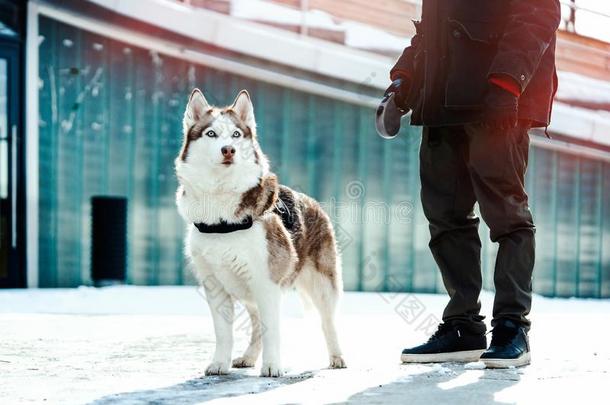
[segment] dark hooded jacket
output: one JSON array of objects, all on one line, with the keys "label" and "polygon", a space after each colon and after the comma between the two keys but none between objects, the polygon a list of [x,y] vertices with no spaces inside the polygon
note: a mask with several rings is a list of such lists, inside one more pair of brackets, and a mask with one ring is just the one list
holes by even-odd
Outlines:
[{"label": "dark hooded jacket", "polygon": [[485,97],[490,85],[489,78],[496,75],[507,76],[519,85],[521,92],[518,105],[519,119],[531,121],[532,126],[542,127],[549,126],[552,100],[557,88],[557,77],[555,67],[556,31],[560,23],[561,13],[559,0],[423,0],[422,21],[416,23],[416,34],[397,62],[391,73],[393,79],[397,75],[406,76],[411,84],[407,106],[413,110],[411,121],[412,125],[441,126],[481,122]]}]

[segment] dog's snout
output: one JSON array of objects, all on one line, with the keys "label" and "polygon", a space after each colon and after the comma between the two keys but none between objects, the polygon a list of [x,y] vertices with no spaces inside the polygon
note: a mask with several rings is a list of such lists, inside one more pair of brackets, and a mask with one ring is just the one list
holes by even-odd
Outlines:
[{"label": "dog's snout", "polygon": [[235,153],[235,148],[232,146],[226,145],[222,147],[221,150],[222,155],[226,158],[231,158],[233,157]]}]

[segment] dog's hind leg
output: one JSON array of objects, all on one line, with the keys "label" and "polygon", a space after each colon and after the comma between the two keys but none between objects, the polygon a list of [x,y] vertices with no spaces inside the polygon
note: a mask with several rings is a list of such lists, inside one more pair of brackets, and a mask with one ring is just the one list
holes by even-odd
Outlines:
[{"label": "dog's hind leg", "polygon": [[312,264],[307,264],[303,269],[296,281],[296,287],[310,297],[320,316],[322,329],[326,340],[330,363],[329,368],[345,368],[346,364],[343,358],[338,340],[335,322],[335,317],[336,309],[341,293],[342,283],[340,277],[340,273],[324,271],[318,269]]},{"label": "dog's hind leg", "polygon": [[242,356],[234,359],[232,363],[232,367],[239,368],[254,367],[256,361],[262,350],[262,332],[260,318],[258,311],[255,305],[250,303],[244,304],[250,317],[251,325],[251,336],[249,345]]}]

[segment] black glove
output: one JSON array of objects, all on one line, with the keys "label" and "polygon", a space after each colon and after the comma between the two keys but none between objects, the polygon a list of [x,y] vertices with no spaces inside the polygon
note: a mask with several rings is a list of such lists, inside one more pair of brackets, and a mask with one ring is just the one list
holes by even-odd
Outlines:
[{"label": "black glove", "polygon": [[384,96],[394,92],[395,96],[394,100],[397,106],[401,109],[406,111],[410,109],[405,105],[408,94],[409,94],[410,84],[408,80],[402,78],[398,78],[392,82],[392,83],[385,92]]},{"label": "black glove", "polygon": [[490,128],[505,129],[510,129],[517,126],[518,116],[518,98],[510,92],[499,87],[491,83],[484,102],[485,105],[482,118],[483,125]]}]

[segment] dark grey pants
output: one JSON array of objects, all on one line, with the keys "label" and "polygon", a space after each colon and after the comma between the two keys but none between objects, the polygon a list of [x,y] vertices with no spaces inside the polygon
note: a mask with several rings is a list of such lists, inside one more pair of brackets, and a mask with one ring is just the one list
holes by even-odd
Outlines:
[{"label": "dark grey pants", "polygon": [[424,127],[420,155],[421,196],[424,212],[429,222],[431,237],[429,245],[451,299],[443,312],[443,321],[462,323],[477,333],[485,331],[479,298],[482,284],[480,252],[481,246],[478,231],[479,220],[473,209],[477,201],[481,215],[490,229],[490,239],[500,244],[495,265],[494,281],[496,292],[494,304],[492,327],[498,319],[509,318],[529,329],[530,323],[526,317],[531,309],[531,281],[535,255],[535,230],[524,186],[524,178],[527,166],[529,142],[528,127],[523,125],[508,131],[489,130],[477,125],[444,127]]}]

